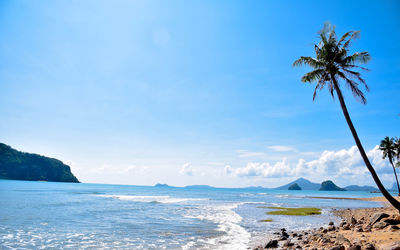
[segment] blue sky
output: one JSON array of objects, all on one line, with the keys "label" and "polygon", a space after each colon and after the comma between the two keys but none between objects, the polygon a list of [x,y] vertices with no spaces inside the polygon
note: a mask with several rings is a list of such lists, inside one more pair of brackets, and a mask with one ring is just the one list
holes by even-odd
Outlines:
[{"label": "blue sky", "polygon": [[[371,90],[367,95],[368,104],[364,106],[356,102],[346,89],[345,96],[351,116],[366,149],[374,159],[385,183],[390,187],[394,180],[386,163],[378,160],[376,146],[384,136],[400,136],[400,66],[398,44],[400,37],[400,4],[395,1],[337,1],[330,7],[319,1],[143,1],[4,1],[0,2],[0,132],[0,141],[22,150],[54,157],[68,163],[81,181],[88,182],[151,185],[162,182],[174,185],[205,184],[230,187],[251,185],[274,186],[301,176],[317,181],[332,179],[344,185],[358,175],[357,184],[372,184],[372,180],[352,150],[354,143],[338,102],[322,91],[316,101],[312,102],[313,87],[300,82],[300,78],[309,68],[292,68],[292,63],[301,55],[313,55],[313,43],[318,42],[317,33],[327,20],[336,25],[338,35],[350,30],[361,30],[361,38],[353,44],[354,51],[369,51],[373,59],[368,65],[371,71],[363,74]],[[358,173],[337,173],[349,167]]]}]

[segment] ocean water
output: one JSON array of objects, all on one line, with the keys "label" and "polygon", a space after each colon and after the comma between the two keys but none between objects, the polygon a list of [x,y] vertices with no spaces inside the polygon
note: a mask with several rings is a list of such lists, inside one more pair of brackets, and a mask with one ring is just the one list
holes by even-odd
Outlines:
[{"label": "ocean water", "polygon": [[[333,209],[369,207],[380,206],[376,203],[364,201],[308,198],[312,196],[341,197],[371,197],[377,195],[366,192],[338,192],[273,190],[267,189],[188,188],[69,183],[37,182],[0,180],[0,249],[7,249],[100,249],[245,249],[283,227],[292,230],[305,229],[325,225],[330,221],[339,221],[329,212]],[[289,216],[267,215],[267,206],[308,207],[322,207],[322,214],[310,216]],[[259,222],[268,218],[273,222]]]}]

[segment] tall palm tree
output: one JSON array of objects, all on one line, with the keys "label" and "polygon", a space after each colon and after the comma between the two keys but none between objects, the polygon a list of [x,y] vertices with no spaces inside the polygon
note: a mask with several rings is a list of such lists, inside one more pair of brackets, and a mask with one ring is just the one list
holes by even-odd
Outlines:
[{"label": "tall palm tree", "polygon": [[397,185],[398,189],[398,194],[400,197],[400,188],[398,180],[397,175],[393,161],[393,158],[396,157],[396,149],[395,145],[394,138],[385,137],[382,141],[381,139],[380,147],[379,147],[383,152],[383,159],[388,158],[390,163],[392,166],[396,180]]},{"label": "tall palm tree", "polygon": [[350,31],[346,33],[338,40],[333,26],[329,24],[325,24],[323,29],[318,33],[320,37],[321,41],[314,46],[316,57],[301,57],[292,64],[296,66],[308,65],[314,69],[310,72],[306,73],[301,79],[302,82],[316,83],[313,99],[314,100],[318,90],[322,90],[326,86],[334,99],[335,92],[339,100],[344,115],[355,141],[361,155],[377,186],[387,200],[400,212],[400,202],[393,198],[383,185],[371,164],[357,134],[350,117],[346,106],[340,85],[339,79],[342,79],[350,89],[354,97],[359,101],[365,105],[366,99],[363,93],[359,88],[359,84],[363,85],[368,92],[369,89],[361,75],[357,70],[368,70],[356,64],[361,64],[366,63],[370,60],[370,56],[368,52],[357,52],[353,54],[349,54],[349,46],[353,40],[359,37],[359,31]]}]

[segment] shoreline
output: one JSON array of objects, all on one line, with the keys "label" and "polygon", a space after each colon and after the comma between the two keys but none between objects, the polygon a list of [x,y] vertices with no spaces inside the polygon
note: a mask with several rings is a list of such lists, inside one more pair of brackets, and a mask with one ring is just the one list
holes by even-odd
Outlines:
[{"label": "shoreline", "polygon": [[[306,198],[323,199],[352,200],[358,200],[371,201],[380,203],[383,207],[332,210],[332,213],[342,219],[340,223],[336,226],[332,221],[323,227],[308,230],[294,231],[289,231],[283,228],[279,231],[273,233],[274,236],[264,240],[263,242],[253,249],[257,250],[264,249],[320,249],[343,250],[347,249],[351,250],[364,249],[372,250],[375,249],[383,249],[385,250],[400,249],[400,215],[396,209],[390,206],[383,196],[364,198],[332,197],[308,197]],[[400,200],[400,196],[395,198]]]}]

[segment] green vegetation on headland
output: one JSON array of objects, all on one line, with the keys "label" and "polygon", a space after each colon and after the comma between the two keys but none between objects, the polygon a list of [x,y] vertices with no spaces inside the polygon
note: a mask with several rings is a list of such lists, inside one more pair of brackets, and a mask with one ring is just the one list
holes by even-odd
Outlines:
[{"label": "green vegetation on headland", "polygon": [[18,151],[5,144],[0,143],[0,179],[26,180],[35,181],[71,182],[79,182],[77,178],[72,174],[69,166],[56,159],[43,156],[36,154],[27,153]]},{"label": "green vegetation on headland", "polygon": [[267,212],[267,214],[274,215],[284,215],[297,216],[301,216],[314,215],[321,214],[321,209],[317,208],[310,207],[300,208],[294,208],[276,207],[264,207],[270,209],[274,209],[277,211],[271,211]]},{"label": "green vegetation on headland", "polygon": [[260,222],[272,222],[272,219],[262,219],[264,220],[260,220]]},{"label": "green vegetation on headland", "polygon": [[342,188],[339,187],[332,182],[333,181],[327,180],[329,181],[325,181],[321,183],[321,186],[319,190],[322,191],[346,191],[346,189]]},{"label": "green vegetation on headland", "polygon": [[292,184],[292,185],[288,187],[288,190],[302,190],[302,188],[296,183]]}]

